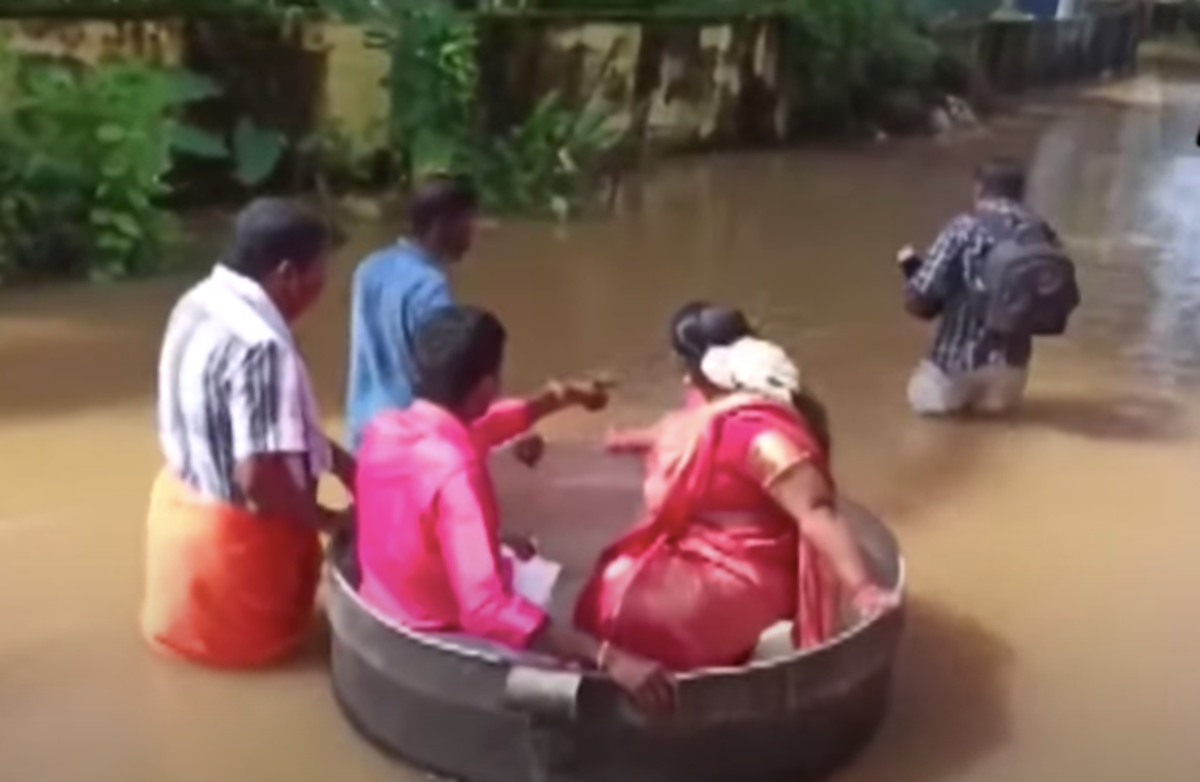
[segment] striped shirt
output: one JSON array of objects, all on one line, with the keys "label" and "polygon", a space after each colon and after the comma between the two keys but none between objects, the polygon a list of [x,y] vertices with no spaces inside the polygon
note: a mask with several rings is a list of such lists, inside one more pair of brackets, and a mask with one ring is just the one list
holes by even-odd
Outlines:
[{"label": "striped shirt", "polygon": [[309,458],[313,441],[307,372],[277,309],[257,283],[218,265],[209,277],[195,285],[178,301],[169,318],[159,361],[157,412],[160,443],[168,468],[203,496],[245,507],[246,501],[234,478],[235,463],[256,455],[287,453]]},{"label": "striped shirt", "polygon": [[421,323],[436,309],[453,303],[445,271],[413,243],[402,241],[370,256],[356,270],[352,284],[349,365],[345,414],[348,440],[352,450],[357,450],[363,429],[380,412],[391,409],[404,409],[413,402],[411,358],[413,335]]},{"label": "striped shirt", "polygon": [[1029,364],[1033,340],[1026,336],[1001,339],[988,331],[981,315],[970,299],[970,281],[979,277],[981,263],[996,242],[996,238],[987,230],[979,216],[979,212],[990,212],[1009,218],[1014,226],[1019,222],[1033,219],[1021,205],[1011,201],[991,200],[980,202],[975,212],[963,214],[951,221],[936,239],[920,266],[907,283],[909,295],[942,310],[929,360],[948,374],[957,374],[996,364],[1023,367]]}]

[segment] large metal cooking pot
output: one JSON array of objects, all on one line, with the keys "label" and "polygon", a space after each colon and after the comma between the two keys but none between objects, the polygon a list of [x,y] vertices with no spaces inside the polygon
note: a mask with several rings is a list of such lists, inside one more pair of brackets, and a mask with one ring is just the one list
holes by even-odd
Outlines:
[{"label": "large metal cooking pot", "polygon": [[[332,548],[327,604],[333,628],[332,673],[336,699],[355,728],[384,751],[438,774],[472,782],[790,782],[822,775],[854,756],[881,722],[889,697],[891,672],[903,623],[902,610],[853,627],[823,647],[784,658],[733,669],[708,670],[683,676],[679,683],[679,710],[668,719],[650,723],[630,708],[614,684],[601,675],[563,670],[536,658],[516,661],[402,629],[376,614],[358,599],[350,551],[342,544]],[[881,522],[857,505],[843,508],[873,569],[884,584],[903,590],[904,566],[894,538]]]}]

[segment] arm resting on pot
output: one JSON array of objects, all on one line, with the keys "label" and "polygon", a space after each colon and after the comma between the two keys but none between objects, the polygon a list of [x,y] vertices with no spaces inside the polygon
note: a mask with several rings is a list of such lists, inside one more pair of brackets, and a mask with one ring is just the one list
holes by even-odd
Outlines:
[{"label": "arm resting on pot", "polygon": [[752,448],[753,463],[767,491],[799,524],[801,531],[830,564],[839,581],[852,594],[870,583],[870,577],[857,544],[849,529],[837,513],[835,493],[829,482],[813,464],[787,440],[773,433],[758,437]]}]

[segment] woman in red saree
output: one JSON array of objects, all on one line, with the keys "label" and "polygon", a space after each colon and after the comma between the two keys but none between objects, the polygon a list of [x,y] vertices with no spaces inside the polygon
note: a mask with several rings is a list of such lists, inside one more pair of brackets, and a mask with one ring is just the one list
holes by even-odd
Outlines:
[{"label": "woman in red saree", "polygon": [[613,436],[613,450],[648,452],[645,519],[603,553],[576,606],[576,623],[589,633],[678,670],[735,665],[748,661],[766,629],[791,621],[792,642],[798,649],[819,645],[835,634],[842,598],[847,598],[862,613],[876,613],[895,605],[897,597],[872,583],[855,541],[836,513],[834,483],[828,467],[828,439],[820,406],[801,392],[798,371],[779,347],[754,337],[741,312],[697,303],[683,309],[673,322],[673,343],[688,368],[689,403],[648,432]]}]

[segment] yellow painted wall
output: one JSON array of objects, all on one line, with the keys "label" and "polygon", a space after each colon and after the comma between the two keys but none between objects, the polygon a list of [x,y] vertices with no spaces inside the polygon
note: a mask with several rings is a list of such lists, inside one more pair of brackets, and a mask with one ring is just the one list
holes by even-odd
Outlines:
[{"label": "yellow painted wall", "polygon": [[0,20],[0,33],[16,51],[71,58],[88,64],[116,58],[134,58],[161,65],[177,65],[181,60],[183,52],[182,24],[177,21],[156,21],[116,22],[110,21]]},{"label": "yellow painted wall", "polygon": [[[737,64],[745,47],[750,45],[754,72],[770,88],[778,88],[780,42],[777,29],[768,24],[760,25],[749,39],[744,25],[708,24],[697,30],[681,29],[683,45],[666,50],[658,63],[659,83],[644,107],[634,105],[634,80],[646,33],[639,23],[597,22],[577,25],[558,23],[547,29],[540,44],[557,56],[582,54],[583,82],[593,84],[607,62],[606,88],[599,91],[596,100],[609,112],[614,129],[623,130],[635,123],[637,110],[645,108],[646,129],[654,136],[679,142],[706,141],[721,131],[745,86]],[[383,130],[389,111],[389,97],[384,81],[390,67],[385,53],[366,48],[360,29],[340,24],[312,23],[303,28],[304,45],[323,54],[325,77],[319,98],[322,119],[362,146],[382,144]],[[180,64],[184,53],[182,25],[177,21],[131,22],[38,20],[0,21],[0,32],[20,50],[95,62],[111,57],[133,57],[165,65]],[[969,62],[977,61],[980,35],[978,26],[943,29],[938,36]],[[778,100],[776,123],[782,130],[787,112],[786,100]],[[686,44],[692,34],[699,47]]]},{"label": "yellow painted wall", "polygon": [[388,58],[384,52],[369,49],[364,45],[362,29],[340,24],[324,24],[317,27],[310,39],[313,45],[326,53],[326,77],[321,102],[322,116],[355,140],[370,146],[382,145],[389,109],[389,100],[385,82],[389,68]]},{"label": "yellow painted wall", "polygon": [[[319,102],[323,119],[359,144],[372,148],[382,143],[390,104],[385,82],[389,66],[386,53],[367,48],[360,28],[334,23],[315,23],[303,29],[304,46],[324,54],[326,75]],[[713,54],[708,72],[696,73],[697,63],[683,62],[679,57],[663,57],[660,85],[644,108],[648,113],[647,130],[659,137],[682,140],[704,140],[715,132],[723,103],[734,97],[740,87],[736,63],[730,58],[733,35],[729,25],[708,26],[699,31],[701,48]],[[117,58],[135,58],[162,65],[177,65],[182,62],[184,42],[181,23],[174,21],[133,22],[36,20],[0,21],[0,33],[19,51],[67,57],[88,63]],[[563,50],[583,49],[583,82],[590,84],[608,67],[605,87],[597,92],[595,100],[611,117],[612,128],[625,131],[632,124],[636,107],[633,103],[634,82],[643,29],[636,23],[593,23],[574,27],[566,26],[547,32],[545,45]],[[689,71],[688,80],[703,85],[703,89],[680,91],[671,87]]]},{"label": "yellow painted wall", "polygon": [[[584,52],[583,83],[590,86],[604,77],[605,83],[595,93],[593,100],[594,106],[609,114],[609,126],[616,131],[626,131],[632,123],[634,107],[632,100],[638,55],[641,44],[641,26],[636,24],[597,23],[585,25],[559,28],[547,34],[546,45],[564,52],[580,46]],[[608,95],[620,95],[619,99],[613,99]],[[602,71],[606,66],[608,70],[607,75]]]}]

